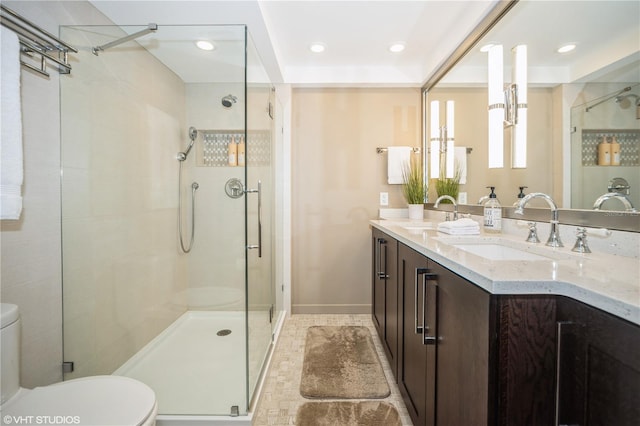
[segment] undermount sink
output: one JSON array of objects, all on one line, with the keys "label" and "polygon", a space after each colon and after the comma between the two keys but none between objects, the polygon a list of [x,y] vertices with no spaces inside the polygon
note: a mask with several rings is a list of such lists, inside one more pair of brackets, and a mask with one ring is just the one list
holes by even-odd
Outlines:
[{"label": "undermount sink", "polygon": [[543,246],[532,246],[525,243],[497,237],[477,236],[461,236],[457,237],[451,236],[449,237],[436,237],[437,240],[463,251],[489,260],[498,261],[518,261],[563,260],[567,259],[571,256]]},{"label": "undermount sink", "polygon": [[435,229],[434,225],[430,222],[417,222],[413,223],[408,223],[400,226],[405,229],[409,231],[418,231],[431,230]]},{"label": "undermount sink", "polygon": [[496,244],[478,243],[480,244],[454,244],[453,246],[459,249],[487,259],[492,260],[521,261],[547,260],[551,259],[548,257],[503,245]]}]

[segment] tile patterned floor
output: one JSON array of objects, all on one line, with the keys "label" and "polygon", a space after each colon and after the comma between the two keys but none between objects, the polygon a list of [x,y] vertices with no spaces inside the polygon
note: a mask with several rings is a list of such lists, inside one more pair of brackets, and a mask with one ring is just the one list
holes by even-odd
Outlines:
[{"label": "tile patterned floor", "polygon": [[321,325],[339,326],[344,325],[365,326],[369,328],[391,390],[391,395],[383,400],[392,404],[398,409],[403,425],[412,426],[411,421],[395,382],[370,316],[371,315],[293,315],[286,320],[276,345],[271,364],[266,376],[261,396],[256,408],[253,419],[253,426],[294,425],[297,410],[300,405],[309,400],[302,397],[299,392],[304,354],[304,349],[307,327]]}]

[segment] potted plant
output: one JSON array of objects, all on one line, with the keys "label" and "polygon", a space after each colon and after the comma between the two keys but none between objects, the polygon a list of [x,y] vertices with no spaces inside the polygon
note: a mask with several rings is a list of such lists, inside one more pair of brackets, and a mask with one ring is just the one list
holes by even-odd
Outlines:
[{"label": "potted plant", "polygon": [[409,219],[414,220],[422,220],[424,217],[424,201],[427,189],[423,179],[422,168],[419,160],[416,156],[412,156],[409,162],[403,169],[403,176],[402,193],[409,206]]},{"label": "potted plant", "polygon": [[[441,169],[439,178],[436,181],[435,185],[437,196],[448,195],[452,197],[457,200],[459,194],[460,178],[461,172],[457,163],[454,170],[454,176],[451,178],[446,178],[442,169]],[[450,201],[445,199],[441,203],[451,203]]]}]

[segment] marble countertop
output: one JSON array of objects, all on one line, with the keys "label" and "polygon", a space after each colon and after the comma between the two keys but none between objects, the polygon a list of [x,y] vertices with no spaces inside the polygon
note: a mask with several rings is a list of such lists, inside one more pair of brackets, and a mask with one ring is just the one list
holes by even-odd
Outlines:
[{"label": "marble countertop", "polygon": [[541,244],[524,243],[522,237],[505,234],[481,234],[486,243],[496,242],[542,256],[535,260],[491,260],[460,249],[451,243],[473,240],[474,236],[451,236],[428,228],[428,222],[411,222],[407,220],[383,220],[370,220],[371,225],[477,285],[492,294],[548,294],[566,296],[597,308],[636,324],[640,325],[640,261],[636,258],[597,253],[581,254],[570,251],[572,246],[554,249]]}]

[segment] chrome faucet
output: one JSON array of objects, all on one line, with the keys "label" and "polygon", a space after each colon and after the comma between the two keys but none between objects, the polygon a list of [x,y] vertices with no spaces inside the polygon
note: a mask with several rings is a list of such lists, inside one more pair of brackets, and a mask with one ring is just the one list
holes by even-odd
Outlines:
[{"label": "chrome faucet", "polygon": [[434,205],[434,208],[438,208],[441,201],[445,199],[450,201],[454,204],[454,208],[453,221],[458,220],[458,206],[456,200],[452,197],[448,195],[444,195],[437,198]]},{"label": "chrome faucet", "polygon": [[604,202],[610,199],[617,199],[625,206],[625,211],[630,212],[635,212],[637,211],[634,207],[631,202],[626,195],[618,192],[609,192],[602,195],[594,202],[593,209],[595,210],[599,210]]},{"label": "chrome faucet", "polygon": [[520,199],[514,213],[522,215],[524,212],[525,205],[531,200],[535,198],[542,198],[547,202],[551,210],[552,216],[551,221],[550,219],[551,231],[549,237],[546,243],[547,246],[556,247],[563,247],[563,243],[561,241],[559,232],[558,211],[557,205],[549,195],[542,193],[531,193]]},{"label": "chrome faucet", "polygon": [[484,205],[485,202],[489,200],[489,196],[488,195],[484,195],[478,200],[477,204],[480,205]]}]

